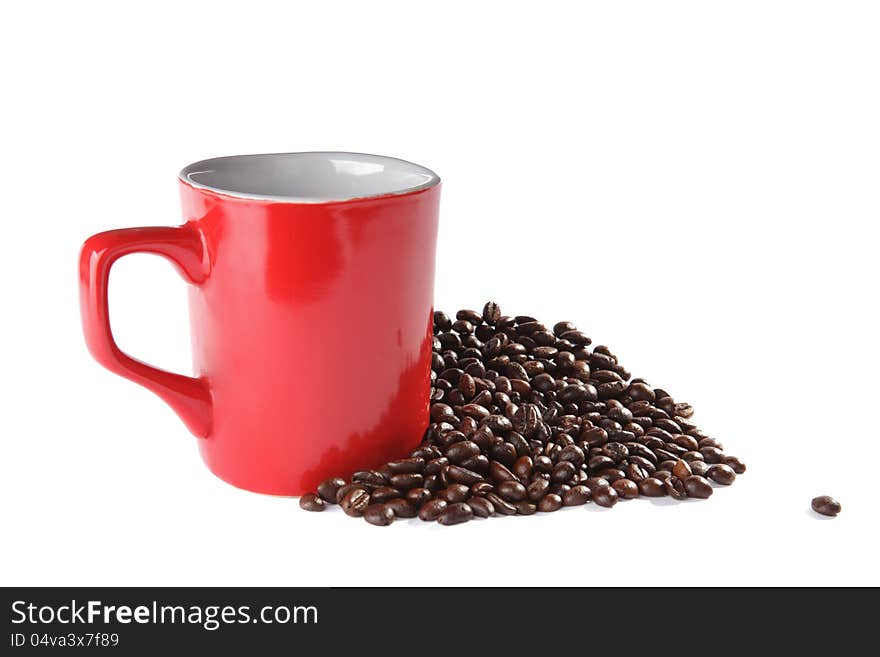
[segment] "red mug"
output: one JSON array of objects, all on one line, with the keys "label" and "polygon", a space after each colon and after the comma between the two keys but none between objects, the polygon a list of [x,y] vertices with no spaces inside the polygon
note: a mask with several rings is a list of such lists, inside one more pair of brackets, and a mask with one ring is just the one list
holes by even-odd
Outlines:
[{"label": "red mug", "polygon": [[[185,222],[182,226],[116,229],[91,236],[82,247],[79,274],[83,328],[89,350],[102,366],[149,389],[166,401],[196,436],[204,462],[218,477],[243,489],[276,495],[301,495],[323,480],[398,457],[417,446],[428,423],[432,330],[432,303],[440,179],[426,168],[394,158],[352,153],[325,152],[252,155],[215,158],[189,165],[178,174]],[[111,266],[119,257],[138,252],[161,255],[173,263],[188,283],[195,378],[160,370],[123,353],[113,341],[108,314],[107,289]]]}]

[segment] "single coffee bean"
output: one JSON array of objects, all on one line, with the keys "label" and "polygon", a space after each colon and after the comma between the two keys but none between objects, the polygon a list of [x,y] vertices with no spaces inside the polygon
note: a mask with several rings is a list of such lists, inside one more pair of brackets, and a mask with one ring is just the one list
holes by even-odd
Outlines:
[{"label": "single coffee bean", "polygon": [[325,500],[314,493],[307,493],[300,497],[299,504],[301,508],[307,511],[319,512],[325,510]]},{"label": "single coffee bean", "polygon": [[585,504],[591,500],[592,494],[591,489],[584,485],[576,485],[563,493],[562,497],[564,506],[576,506]]},{"label": "single coffee bean", "polygon": [[527,481],[530,479],[533,467],[533,462],[530,456],[522,456],[517,459],[513,466],[512,471],[515,476],[521,481]]},{"label": "single coffee bean", "polygon": [[386,507],[392,510],[395,517],[400,518],[412,518],[416,517],[417,513],[416,507],[412,503],[405,499],[399,498],[392,499],[385,503]]},{"label": "single coffee bean", "polygon": [[543,512],[552,512],[557,510],[563,506],[563,499],[559,494],[551,493],[543,497],[537,504],[537,510]]},{"label": "single coffee bean", "polygon": [[371,494],[371,502],[376,503],[383,503],[395,498],[399,498],[402,496],[402,492],[394,487],[383,486],[374,489]]},{"label": "single coffee bean", "polygon": [[693,461],[689,463],[690,466],[694,475],[703,476],[707,476],[709,471],[713,466],[710,466],[700,459],[699,461]]},{"label": "single coffee bean", "polygon": [[713,490],[708,480],[701,476],[694,475],[687,477],[684,481],[685,488],[688,497],[703,499],[710,497],[713,492]]},{"label": "single coffee bean", "polygon": [[550,483],[549,479],[541,478],[537,478],[528,485],[527,490],[528,497],[532,502],[537,502],[547,494],[550,487]]},{"label": "single coffee bean", "polygon": [[611,485],[621,499],[633,499],[639,497],[639,490],[638,486],[634,481],[627,479],[619,479],[614,481]]},{"label": "single coffee bean", "polygon": [[602,487],[606,487],[610,486],[610,482],[603,478],[599,477],[590,477],[583,482],[593,493],[597,489]]},{"label": "single coffee bean", "polygon": [[405,498],[417,509],[421,507],[426,502],[432,498],[432,492],[424,488],[413,488],[406,492]]},{"label": "single coffee bean", "polygon": [[424,480],[423,475],[416,473],[406,473],[402,474],[395,474],[390,477],[390,482],[391,486],[400,490],[408,490],[412,488],[422,487]]},{"label": "single coffee bean", "polygon": [[497,461],[490,461],[489,468],[489,477],[494,481],[498,483],[505,481],[519,481],[515,474],[508,469],[505,465]]},{"label": "single coffee bean", "polygon": [[336,503],[340,504],[342,500],[349,491],[355,488],[361,488],[363,487],[357,484],[349,483],[342,486],[337,490],[336,495]]},{"label": "single coffee bean", "polygon": [[424,470],[426,464],[424,458],[410,458],[392,461],[387,464],[388,468],[392,474],[397,474],[420,473]]},{"label": "single coffee bean", "polygon": [[380,503],[368,505],[364,510],[363,515],[364,519],[369,523],[378,526],[386,526],[392,523],[395,516],[393,510],[384,504]]},{"label": "single coffee bean", "polygon": [[485,495],[486,499],[492,503],[496,513],[503,515],[515,515],[517,511],[516,507],[502,498],[496,493],[492,492]]},{"label": "single coffee bean", "polygon": [[683,481],[676,477],[672,476],[665,480],[664,485],[667,494],[674,499],[679,500],[684,500],[687,496],[687,492]]},{"label": "single coffee bean", "polygon": [[725,464],[715,464],[708,467],[706,474],[712,480],[722,485],[730,485],[736,480],[736,474],[732,468]]},{"label": "single coffee bean", "polygon": [[564,483],[570,480],[576,471],[575,465],[569,461],[562,461],[557,463],[552,472],[551,478],[553,482]]},{"label": "single coffee bean", "polygon": [[417,516],[424,521],[435,521],[443,511],[447,508],[448,504],[445,500],[439,499],[435,499],[426,502],[422,505]]},{"label": "single coffee bean", "polygon": [[451,504],[457,503],[465,501],[470,494],[470,490],[469,487],[463,484],[455,484],[454,482],[438,493],[437,497],[446,501]]},{"label": "single coffee bean", "polygon": [[463,523],[472,519],[474,514],[472,509],[468,504],[461,502],[448,505],[440,514],[437,518],[437,522],[443,525],[453,525]]},{"label": "single coffee bean", "polygon": [[746,470],[746,466],[739,458],[732,456],[723,456],[722,463],[730,467],[734,470],[735,474],[739,475],[743,474]]},{"label": "single coffee bean", "polygon": [[516,509],[516,513],[519,515],[533,515],[537,510],[537,506],[527,500],[521,500],[513,505]]},{"label": "single coffee bean", "polygon": [[359,517],[363,515],[364,511],[369,504],[370,500],[370,494],[363,488],[357,487],[350,490],[344,497],[340,503],[340,506],[347,515],[354,517]]},{"label": "single coffee bean", "polygon": [[599,487],[592,492],[592,499],[597,505],[609,508],[614,506],[617,502],[619,497],[617,491],[609,485],[605,487]]},{"label": "single coffee bean", "polygon": [[654,477],[649,477],[638,483],[640,494],[649,497],[662,497],[668,494],[667,493],[663,481]]},{"label": "single coffee bean", "polygon": [[672,468],[672,474],[680,479],[685,480],[693,474],[690,465],[685,461],[680,459],[676,461]]},{"label": "single coffee bean", "polygon": [[830,496],[825,495],[814,498],[811,504],[812,509],[819,514],[832,517],[837,515],[842,509],[840,503]]},{"label": "single coffee bean", "polygon": [[467,503],[471,508],[475,517],[484,518],[488,518],[495,512],[495,508],[489,500],[484,497],[478,496],[474,496],[469,499]]},{"label": "single coffee bean", "polygon": [[500,482],[496,487],[496,490],[499,496],[511,503],[521,501],[527,497],[527,491],[525,486],[518,481],[508,480]]},{"label": "single coffee bean", "polygon": [[339,488],[346,485],[346,481],[344,479],[337,477],[332,477],[320,483],[317,488],[317,493],[324,502],[331,504],[337,504],[336,495]]}]

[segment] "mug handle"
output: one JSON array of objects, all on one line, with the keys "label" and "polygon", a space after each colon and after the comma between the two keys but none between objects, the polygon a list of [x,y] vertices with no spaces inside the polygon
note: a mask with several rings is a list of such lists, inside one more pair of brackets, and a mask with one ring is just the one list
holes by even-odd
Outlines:
[{"label": "mug handle", "polygon": [[210,388],[205,378],[195,378],[166,371],[149,365],[125,354],[114,341],[109,320],[108,289],[110,269],[117,258],[134,253],[149,253],[162,256],[169,260],[189,283],[198,285],[204,282],[208,268],[200,234],[189,225],[176,227],[147,227],[113,230],[93,235],[83,244],[80,255],[79,272],[80,300],[83,328],[88,348],[95,359],[107,369],[149,389],[171,406],[192,433],[199,437],[207,437],[211,430],[212,404]]}]

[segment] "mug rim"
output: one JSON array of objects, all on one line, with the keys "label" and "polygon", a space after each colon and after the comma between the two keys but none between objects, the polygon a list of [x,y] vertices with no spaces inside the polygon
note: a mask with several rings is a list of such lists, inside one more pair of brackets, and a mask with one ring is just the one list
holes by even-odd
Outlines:
[{"label": "mug rim", "polygon": [[[214,157],[193,162],[179,171],[178,178],[182,183],[197,189],[235,198],[301,204],[324,204],[410,194],[434,187],[440,183],[440,177],[428,168],[400,158],[373,154],[341,151],[303,151],[295,152],[248,154]],[[249,191],[246,176],[240,173],[246,170],[247,161],[265,163],[312,159],[318,161],[323,160],[332,164],[334,159],[353,165],[372,165],[396,169],[396,174],[412,181],[408,184],[388,182],[385,186],[375,183],[372,191],[345,193],[279,193],[260,191]],[[241,185],[212,184],[210,178],[219,172],[232,176],[240,175]],[[200,174],[204,180],[196,179]]]}]

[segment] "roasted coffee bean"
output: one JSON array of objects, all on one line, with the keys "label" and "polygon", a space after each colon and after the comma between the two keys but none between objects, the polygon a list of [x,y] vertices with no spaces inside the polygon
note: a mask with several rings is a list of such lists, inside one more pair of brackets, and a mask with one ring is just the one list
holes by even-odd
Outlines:
[{"label": "roasted coffee bean", "polygon": [[378,487],[373,490],[370,497],[372,503],[383,503],[395,498],[399,498],[402,496],[402,492],[398,489],[386,486]]},{"label": "roasted coffee bean", "polygon": [[445,472],[449,481],[462,484],[469,486],[484,479],[478,473],[463,467],[454,465],[449,465],[441,472]]},{"label": "roasted coffee bean", "polygon": [[708,480],[701,476],[693,475],[688,477],[684,481],[685,489],[688,497],[702,499],[712,496],[713,490]]},{"label": "roasted coffee bean", "polygon": [[307,493],[300,497],[299,503],[299,507],[307,511],[319,512],[325,510],[325,499],[314,493]]},{"label": "roasted coffee bean", "polygon": [[701,460],[697,460],[689,463],[693,474],[700,476],[708,476],[708,473],[712,466],[710,466]]},{"label": "roasted coffee bean", "polygon": [[512,471],[513,473],[519,480],[524,482],[529,481],[533,468],[533,462],[530,456],[524,455],[517,459],[513,466]]},{"label": "roasted coffee bean", "polygon": [[420,509],[418,515],[419,518],[424,521],[435,521],[443,511],[447,508],[448,504],[444,499],[433,499],[423,504]]},{"label": "roasted coffee bean", "polygon": [[527,486],[527,494],[529,499],[533,501],[538,501],[547,494],[551,485],[549,479],[541,478],[536,478]]},{"label": "roasted coffee bean", "polygon": [[363,514],[364,519],[369,523],[378,526],[386,526],[392,523],[395,516],[393,510],[383,503],[369,505],[364,509]]},{"label": "roasted coffee bean", "polygon": [[611,486],[617,493],[621,499],[633,499],[639,497],[639,489],[637,484],[633,481],[624,478],[622,479],[618,479],[612,482]]},{"label": "roasted coffee bean", "polygon": [[388,484],[388,479],[381,473],[374,470],[362,471],[355,472],[352,476],[352,483],[368,484],[374,486],[382,486]]},{"label": "roasted coffee bean", "polygon": [[616,490],[610,486],[600,487],[592,491],[592,499],[597,505],[610,508],[616,504],[619,496]]},{"label": "roasted coffee bean", "polygon": [[532,503],[527,500],[523,500],[512,504],[515,508],[518,515],[533,515],[537,510],[536,504]]},{"label": "roasted coffee bean", "polygon": [[665,480],[664,485],[667,494],[671,497],[677,500],[684,500],[687,496],[687,492],[683,481],[673,476]]},{"label": "roasted coffee bean", "polygon": [[592,496],[592,492],[590,488],[584,485],[576,485],[563,493],[562,497],[564,506],[575,506],[582,505],[590,501]]},{"label": "roasted coffee bean", "polygon": [[517,511],[516,507],[502,498],[494,492],[485,495],[486,499],[492,503],[496,513],[503,515],[515,515]]},{"label": "roasted coffee bean", "polygon": [[336,495],[341,487],[346,485],[346,481],[344,479],[337,477],[332,477],[320,483],[317,488],[317,493],[324,502],[331,504],[337,504]]},{"label": "roasted coffee bean", "polygon": [[680,479],[685,480],[693,474],[690,466],[685,460],[679,460],[674,463],[671,469],[674,476]]},{"label": "roasted coffee bean", "polygon": [[735,474],[740,475],[746,472],[746,466],[739,458],[732,456],[723,456],[722,459],[722,463],[728,466],[734,470]]},{"label": "roasted coffee bean", "polygon": [[553,493],[549,493],[540,500],[537,504],[537,510],[543,512],[552,512],[560,509],[563,505],[563,500],[560,495]]},{"label": "roasted coffee bean", "polygon": [[706,463],[715,464],[721,462],[722,458],[724,458],[723,452],[716,447],[704,447],[699,450],[703,456]]},{"label": "roasted coffee bean", "polygon": [[425,488],[413,488],[406,492],[405,499],[413,504],[415,508],[419,508],[426,502],[432,498],[432,492]]},{"label": "roasted coffee bean", "polygon": [[830,496],[824,495],[813,499],[811,503],[811,508],[819,514],[832,517],[837,515],[842,509],[840,503]]},{"label": "roasted coffee bean", "polygon": [[640,494],[649,497],[662,497],[668,494],[667,493],[663,481],[654,477],[649,477],[639,482],[638,486]]},{"label": "roasted coffee bean", "polygon": [[420,487],[424,484],[424,479],[423,475],[416,473],[406,473],[404,474],[395,474],[390,477],[390,483],[392,487],[402,490],[408,490],[412,488]]},{"label": "roasted coffee bean", "polygon": [[386,508],[390,508],[396,518],[412,518],[416,517],[417,513],[416,507],[408,500],[400,498],[392,499],[385,503]]},{"label": "roasted coffee bean", "polygon": [[489,466],[489,477],[494,481],[498,483],[506,481],[518,481],[517,476],[512,472],[502,463],[495,461],[490,461]]},{"label": "roasted coffee bean", "polygon": [[465,501],[470,493],[469,487],[463,484],[451,484],[437,494],[437,498],[445,500],[451,504]]},{"label": "roasted coffee bean", "polygon": [[472,508],[468,504],[461,502],[448,505],[440,514],[437,518],[437,522],[443,525],[452,525],[464,523],[472,519],[474,515]]},{"label": "roasted coffee bean", "polygon": [[363,488],[357,487],[351,489],[343,498],[340,503],[340,506],[347,515],[354,517],[359,517],[363,515],[364,511],[370,503],[370,494]]},{"label": "roasted coffee bean", "polygon": [[490,501],[484,497],[478,496],[472,496],[467,503],[471,508],[475,517],[484,518],[490,517],[495,511],[494,507]]},{"label": "roasted coffee bean", "polygon": [[576,468],[574,464],[568,461],[562,461],[557,463],[552,472],[551,479],[553,482],[562,483],[569,481],[576,472]]},{"label": "roasted coffee bean", "polygon": [[707,476],[714,481],[722,485],[730,485],[736,480],[736,474],[732,468],[725,464],[715,464],[708,467],[706,475]]},{"label": "roasted coffee bean", "polygon": [[500,483],[495,487],[498,495],[508,502],[517,502],[527,498],[527,491],[525,486],[518,481],[508,480]]},{"label": "roasted coffee bean", "polygon": [[424,458],[414,457],[393,461],[392,461],[387,464],[388,468],[392,474],[422,473],[426,465]]}]

